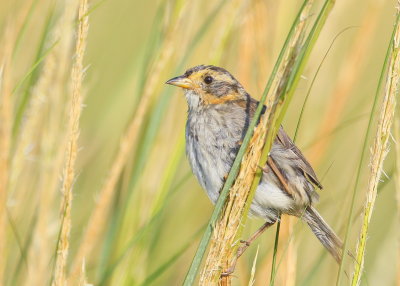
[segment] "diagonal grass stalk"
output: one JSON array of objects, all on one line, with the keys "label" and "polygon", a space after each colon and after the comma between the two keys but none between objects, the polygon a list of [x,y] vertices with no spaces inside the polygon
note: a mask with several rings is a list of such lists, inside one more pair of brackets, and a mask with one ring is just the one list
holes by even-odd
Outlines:
[{"label": "diagonal grass stalk", "polygon": [[194,234],[189,238],[187,243],[185,244],[175,253],[166,261],[162,264],[153,272],[142,282],[141,282],[139,286],[142,286],[149,285],[155,280],[161,276],[175,261],[181,257],[183,253],[185,253],[195,239],[204,231],[205,225],[202,227]]},{"label": "diagonal grass stalk", "polygon": [[54,5],[49,10],[41,37],[39,46],[37,50],[34,62],[28,72],[23,79],[19,81],[13,90],[15,94],[26,79],[27,83],[21,98],[19,104],[16,108],[15,117],[15,123],[13,129],[13,136],[15,137],[18,133],[19,129],[21,125],[22,118],[27,106],[31,96],[31,90],[36,83],[39,77],[40,71],[39,67],[41,63],[45,58],[46,56],[53,48],[58,42],[56,39],[53,44],[49,48],[45,49],[45,44],[50,32],[55,9]]},{"label": "diagonal grass stalk", "polygon": [[317,69],[310,83],[310,87],[307,91],[302,107],[300,113],[295,130],[295,132],[293,138],[293,142],[296,142],[297,136],[300,129],[301,122],[302,122],[305,109],[306,106],[313,86],[319,73],[321,68],[325,61],[328,55],[336,41],[343,33],[351,29],[357,28],[355,27],[347,27],[339,32],[334,38],[331,43],[324,55],[320,63],[317,68]]},{"label": "diagonal grass stalk", "polygon": [[189,178],[191,174],[190,173],[185,176],[174,186],[170,189],[165,200],[161,206],[157,210],[141,228],[135,232],[134,236],[132,236],[127,244],[119,256],[103,271],[102,275],[97,284],[100,285],[105,285],[118,266],[131,250],[132,252],[135,244],[143,238],[145,234],[155,227],[160,220],[166,209],[171,198],[171,196],[176,194],[181,191],[184,185]]}]

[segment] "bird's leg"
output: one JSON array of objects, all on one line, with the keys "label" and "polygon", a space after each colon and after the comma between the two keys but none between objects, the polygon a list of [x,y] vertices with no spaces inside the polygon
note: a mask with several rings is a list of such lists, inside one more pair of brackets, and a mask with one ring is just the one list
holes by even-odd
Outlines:
[{"label": "bird's leg", "polygon": [[[246,241],[241,240],[240,242],[244,244],[238,249],[235,258],[230,268],[226,271],[221,274],[221,277],[225,277],[230,275],[234,272],[238,258],[241,256],[254,240],[258,238],[264,231],[275,223],[275,221],[271,222],[266,222]],[[292,189],[287,182],[285,178],[281,172],[272,158],[268,156],[267,164],[278,178],[282,185],[284,189],[291,197],[295,194]],[[259,166],[265,173],[269,172],[268,168]]]},{"label": "bird's leg", "polygon": [[240,240],[240,242],[244,244],[244,245],[239,248],[237,254],[237,258],[239,258],[251,244],[254,240],[255,240],[267,229],[275,223],[275,221],[271,222],[268,221],[261,226],[248,240]]},{"label": "bird's leg", "polygon": [[240,241],[243,245],[239,247],[237,251],[236,256],[231,266],[225,272],[221,273],[221,277],[225,277],[230,275],[234,272],[236,265],[237,261],[242,254],[244,253],[254,240],[255,240],[267,229],[275,223],[275,221],[271,222],[268,221],[263,224],[248,240],[240,240]]}]

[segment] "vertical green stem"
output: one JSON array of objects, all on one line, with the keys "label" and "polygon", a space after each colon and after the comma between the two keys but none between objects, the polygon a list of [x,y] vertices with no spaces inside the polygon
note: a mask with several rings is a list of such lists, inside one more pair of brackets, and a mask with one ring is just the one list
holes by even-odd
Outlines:
[{"label": "vertical green stem", "polygon": [[372,152],[370,162],[370,171],[366,203],[364,211],[364,217],[359,239],[352,283],[351,285],[355,286],[360,284],[364,262],[364,258],[365,254],[369,225],[377,193],[377,190],[383,165],[388,149],[389,134],[394,113],[395,98],[398,94],[398,81],[399,59],[399,47],[398,43],[399,33],[399,24],[398,20],[400,14],[398,10],[393,33],[389,46],[391,46],[390,53],[390,64],[388,68],[389,71],[387,77],[385,93],[380,115],[377,131],[372,149]]},{"label": "vertical green stem", "polygon": [[[364,159],[368,140],[370,133],[379,95],[384,79],[389,61],[390,55],[393,45],[393,39],[395,31],[394,28],[392,35],[390,43],[388,48],[386,54],[383,66],[381,72],[376,91],[373,104],[371,108],[370,115],[364,139],[364,141],[361,153],[354,187],[352,196],[349,214],[347,218],[346,231],[343,248],[343,253],[346,254],[348,249],[348,239],[350,231],[352,224],[352,219],[354,212],[355,199],[358,191],[359,182],[361,175],[361,170],[364,163]],[[348,256],[344,255],[339,268],[336,282],[336,286],[340,285],[341,280],[344,270],[344,260]],[[399,14],[397,17],[396,24],[399,20]]]},{"label": "vertical green stem", "polygon": [[274,286],[276,274],[276,262],[278,246],[279,241],[279,237],[281,221],[281,215],[279,215],[278,220],[275,238],[274,249],[272,264],[271,271],[270,282],[270,286]]}]

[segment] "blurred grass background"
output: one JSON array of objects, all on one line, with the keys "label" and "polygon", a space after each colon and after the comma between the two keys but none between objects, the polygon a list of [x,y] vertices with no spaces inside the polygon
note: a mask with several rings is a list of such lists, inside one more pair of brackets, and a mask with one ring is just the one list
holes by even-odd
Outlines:
[{"label": "blurred grass background", "polygon": [[[285,2],[272,0],[160,1],[101,0],[89,2],[89,33],[85,58],[84,105],[82,112],[75,182],[73,189],[72,218],[68,271],[71,285],[77,285],[78,271],[84,257],[88,282],[97,285],[180,285],[189,266],[203,228],[211,213],[212,206],[191,172],[184,154],[184,129],[186,117],[186,104],[182,92],[164,85],[165,81],[197,64],[213,64],[225,67],[239,80],[254,97],[259,97],[295,15],[302,1]],[[3,285],[47,285],[51,283],[60,221],[61,182],[68,108],[70,74],[77,24],[76,17],[77,1],[33,0],[17,0],[0,2],[0,31],[3,39],[1,49],[8,43],[14,43],[7,75],[12,89],[13,120],[7,193],[7,219],[6,232],[0,234],[6,241]],[[335,41],[318,74],[306,106],[296,142],[313,164],[325,188],[317,208],[339,235],[343,237],[356,173],[373,98],[392,29],[396,1],[365,0],[337,2],[318,40],[284,121],[285,129],[293,136],[302,106],[313,76],[335,37],[347,28]],[[396,202],[394,147],[384,165],[388,176],[381,185],[370,229],[362,285],[398,285],[398,220]],[[337,271],[336,263],[325,251],[306,226],[292,219],[293,233],[287,228],[288,220],[284,217],[282,225],[276,285],[335,285]],[[254,285],[266,285],[270,274],[274,233],[272,228],[256,242],[260,245]],[[359,187],[349,248],[354,252],[360,227],[360,211],[364,203],[368,167],[366,158]],[[238,285],[247,285],[257,246],[253,245],[239,263],[234,281]],[[257,219],[248,220],[245,235],[249,235],[263,223]],[[98,230],[94,235],[85,235],[89,225]],[[11,26],[14,30],[10,37],[4,31]],[[289,241],[293,241],[292,251],[287,251]],[[352,268],[349,263],[345,270],[351,275]]]}]

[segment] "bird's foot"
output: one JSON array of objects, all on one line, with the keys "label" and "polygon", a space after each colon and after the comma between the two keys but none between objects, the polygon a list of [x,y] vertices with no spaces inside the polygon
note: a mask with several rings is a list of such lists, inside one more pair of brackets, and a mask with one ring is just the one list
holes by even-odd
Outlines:
[{"label": "bird's foot", "polygon": [[220,274],[221,278],[230,276],[234,273],[238,257],[236,257],[233,264],[226,270]]}]

